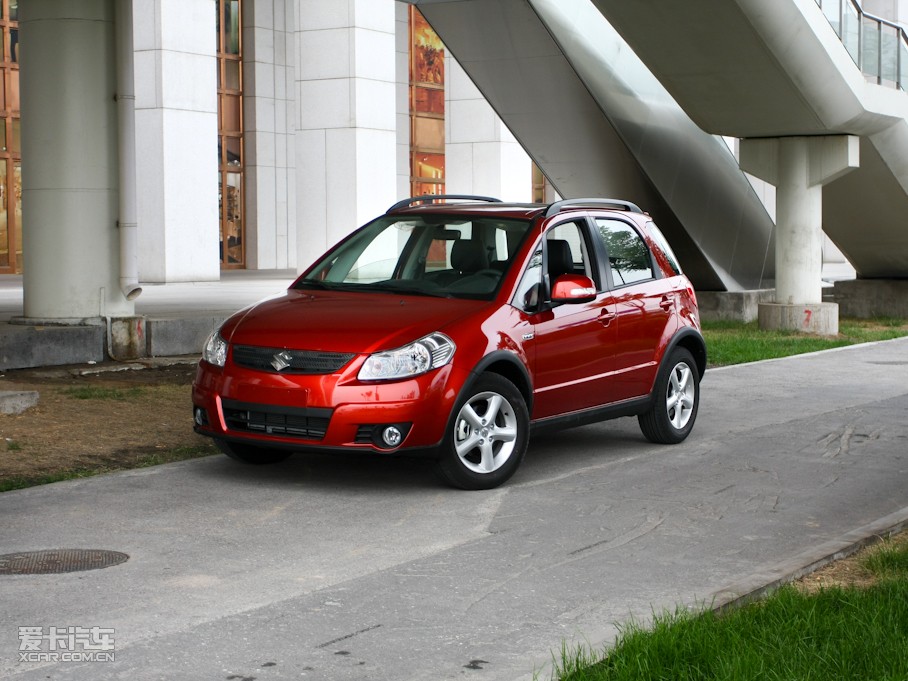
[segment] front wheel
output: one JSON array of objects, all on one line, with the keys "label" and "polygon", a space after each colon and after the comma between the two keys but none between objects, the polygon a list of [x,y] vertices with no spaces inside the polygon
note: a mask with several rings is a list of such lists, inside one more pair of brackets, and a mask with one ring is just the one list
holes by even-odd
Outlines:
[{"label": "front wheel", "polygon": [[291,455],[291,452],[266,448],[240,443],[224,441],[226,440],[215,439],[216,446],[225,454],[231,458],[248,464],[261,465],[277,463],[283,461]]},{"label": "front wheel", "polygon": [[528,444],[529,428],[528,410],[523,396],[511,382],[497,374],[484,374],[475,381],[458,401],[442,445],[438,468],[443,479],[453,486],[469,490],[489,489],[499,486],[512,476],[522,461]]},{"label": "front wheel", "polygon": [[648,411],[638,417],[640,427],[644,435],[649,441],[660,444],[676,444],[684,440],[692,430],[698,410],[700,378],[696,364],[690,352],[683,348],[676,348],[667,358],[658,372],[653,392],[653,401]]}]

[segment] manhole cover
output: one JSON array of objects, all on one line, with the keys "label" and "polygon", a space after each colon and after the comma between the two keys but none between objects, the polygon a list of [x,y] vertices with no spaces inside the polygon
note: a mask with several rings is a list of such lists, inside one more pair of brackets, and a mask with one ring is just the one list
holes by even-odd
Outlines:
[{"label": "manhole cover", "polygon": [[106,550],[84,549],[56,549],[15,553],[0,555],[0,575],[20,575],[55,574],[100,569],[125,562],[130,557],[125,553]]}]

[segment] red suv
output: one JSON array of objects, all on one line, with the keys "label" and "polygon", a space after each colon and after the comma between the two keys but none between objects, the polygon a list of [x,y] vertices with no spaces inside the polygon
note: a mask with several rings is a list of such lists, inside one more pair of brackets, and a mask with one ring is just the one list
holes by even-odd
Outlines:
[{"label": "red suv", "polygon": [[309,267],[285,292],[234,314],[207,341],[193,386],[195,431],[212,437],[225,454],[248,463],[275,463],[295,451],[369,451],[378,454],[431,454],[446,482],[467,489],[492,488],[508,480],[523,459],[532,429],[551,426],[567,427],[620,416],[636,415],[646,439],[662,444],[684,441],[694,425],[706,355],[694,290],[652,219],[630,202],[606,199],[571,199],[547,205],[505,203],[482,196],[424,196],[402,201],[342,241]]}]

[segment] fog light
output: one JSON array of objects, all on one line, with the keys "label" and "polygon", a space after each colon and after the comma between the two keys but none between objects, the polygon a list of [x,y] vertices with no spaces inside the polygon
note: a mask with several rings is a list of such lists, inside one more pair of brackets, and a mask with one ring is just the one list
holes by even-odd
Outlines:
[{"label": "fog light", "polygon": [[390,447],[396,447],[402,442],[402,434],[398,427],[392,425],[385,428],[382,432],[382,439],[384,443]]},{"label": "fog light", "polygon": [[195,423],[199,426],[205,426],[208,422],[207,415],[204,409],[196,407],[194,411],[194,417]]}]

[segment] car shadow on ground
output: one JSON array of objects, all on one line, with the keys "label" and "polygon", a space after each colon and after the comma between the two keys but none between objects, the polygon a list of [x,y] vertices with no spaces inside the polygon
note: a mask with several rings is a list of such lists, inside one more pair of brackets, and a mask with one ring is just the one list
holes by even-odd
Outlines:
[{"label": "car shadow on ground", "polygon": [[[443,489],[451,489],[435,472],[435,463],[431,458],[387,455],[368,453],[347,453],[329,454],[300,452],[277,464],[253,465],[243,463],[222,455],[215,455],[199,474],[203,476],[213,476],[240,485],[263,485],[298,490],[310,489],[394,493]],[[512,481],[519,484],[532,483],[593,465],[601,465],[645,452],[654,447],[645,440],[637,427],[636,419],[620,419],[561,431],[541,431],[532,437],[524,460]]]}]

